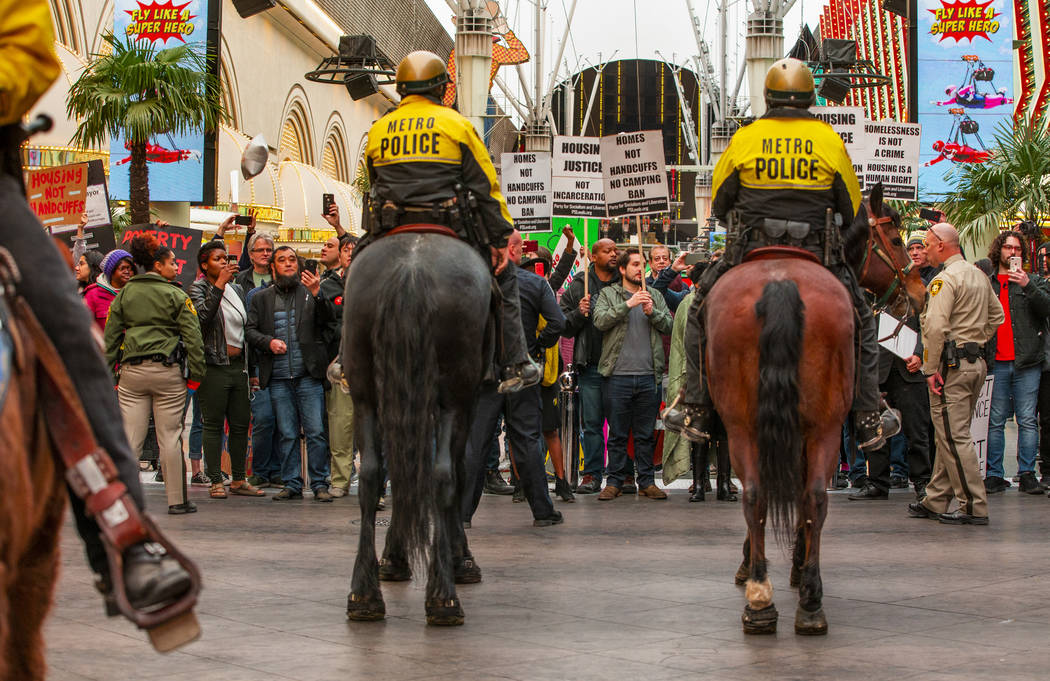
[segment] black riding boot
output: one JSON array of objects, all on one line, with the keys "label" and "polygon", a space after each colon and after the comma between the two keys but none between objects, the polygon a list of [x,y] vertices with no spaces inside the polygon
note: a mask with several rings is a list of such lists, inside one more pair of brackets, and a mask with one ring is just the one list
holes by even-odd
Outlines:
[{"label": "black riding boot", "polygon": [[529,356],[522,326],[516,266],[509,264],[506,268],[496,276],[502,298],[500,310],[501,314],[501,343],[502,351],[499,361],[502,368],[502,379],[498,389],[500,393],[514,392],[539,383],[542,377],[542,370]]}]

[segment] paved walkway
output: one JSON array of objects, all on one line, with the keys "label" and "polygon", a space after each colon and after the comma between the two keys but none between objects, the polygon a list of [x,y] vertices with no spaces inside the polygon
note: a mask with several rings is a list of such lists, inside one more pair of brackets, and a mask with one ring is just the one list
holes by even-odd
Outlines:
[{"label": "paved walkway", "polygon": [[[1020,496],[1015,489],[992,497],[990,527],[954,527],[904,516],[911,492],[895,491],[888,502],[853,502],[834,492],[824,539],[822,562],[829,636],[798,638],[792,628],[797,596],[788,586],[788,552],[772,547],[770,562],[781,631],[772,637],[747,637],[741,632],[742,590],[733,584],[745,526],[738,503],[689,503],[684,490],[674,490],[665,503],[628,497],[600,503],[592,495],[573,505],[557,504],[567,517],[565,525],[535,530],[525,505],[486,495],[468,536],[485,577],[481,584],[459,587],[468,622],[462,628],[442,629],[425,626],[421,583],[384,584],[388,618],[382,623],[348,623],[344,611],[357,534],[356,495],[325,504],[238,498],[208,500],[205,487],[192,490],[201,511],[188,517],[159,516],[159,521],[202,566],[206,582],[199,609],[203,639],[177,652],[161,657],[125,620],[104,618],[74,530],[68,522],[63,533],[63,575],[46,631],[51,680],[260,681],[278,680],[426,679],[432,681],[671,679],[919,679],[933,681],[968,679],[1046,679],[1045,645],[1050,638],[1050,532],[1050,500],[1042,496]],[[150,484],[147,493],[151,508],[163,508],[162,486]]]}]

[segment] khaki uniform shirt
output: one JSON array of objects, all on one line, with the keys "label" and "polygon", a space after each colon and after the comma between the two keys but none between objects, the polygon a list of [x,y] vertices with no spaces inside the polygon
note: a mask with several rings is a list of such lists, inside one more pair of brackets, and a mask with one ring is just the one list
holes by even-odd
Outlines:
[{"label": "khaki uniform shirt", "polygon": [[920,319],[924,346],[923,373],[928,376],[941,370],[941,356],[945,341],[954,340],[959,345],[969,342],[983,344],[990,340],[1005,319],[1001,304],[993,291],[988,279],[981,271],[957,254],[952,256],[945,261],[943,270],[928,285],[928,301]]}]

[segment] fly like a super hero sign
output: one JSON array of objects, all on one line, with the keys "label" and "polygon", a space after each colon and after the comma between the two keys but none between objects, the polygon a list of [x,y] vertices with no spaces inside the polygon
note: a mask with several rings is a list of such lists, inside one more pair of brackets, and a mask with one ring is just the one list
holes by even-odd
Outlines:
[{"label": "fly like a super hero sign", "polygon": [[[125,38],[140,47],[150,47],[156,52],[185,45],[200,53],[208,55],[209,68],[213,70],[218,56],[218,10],[222,0],[149,0],[116,0],[113,17],[113,33],[120,39]],[[210,204],[214,202],[215,188],[215,157],[213,140],[209,141],[202,129],[183,134],[161,133],[149,139],[145,146],[151,201],[185,201]],[[109,188],[111,198],[118,200],[130,199],[129,173],[131,146],[120,133],[110,138]]]}]

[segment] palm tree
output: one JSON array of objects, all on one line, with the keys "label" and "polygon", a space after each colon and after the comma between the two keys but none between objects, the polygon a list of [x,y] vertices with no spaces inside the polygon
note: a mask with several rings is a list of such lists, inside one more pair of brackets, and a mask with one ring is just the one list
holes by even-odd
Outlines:
[{"label": "palm tree", "polygon": [[70,89],[67,101],[67,114],[80,120],[72,140],[73,145],[83,147],[102,146],[111,137],[122,133],[130,148],[129,191],[131,222],[137,224],[149,222],[149,191],[146,146],[153,136],[164,133],[183,134],[202,129],[210,130],[228,118],[220,100],[218,79],[209,70],[207,57],[199,45],[189,44],[158,50],[127,37],[121,40],[108,33],[103,38],[112,49],[109,54],[97,54]]},{"label": "palm tree", "polygon": [[1024,120],[1011,127],[1002,123],[997,129],[995,139],[997,148],[989,160],[980,164],[968,164],[959,175],[955,191],[943,204],[943,208],[954,225],[973,243],[989,242],[1003,227],[1015,225],[1020,219],[1038,225],[1040,217],[1050,212],[1050,131],[1045,124]]}]

